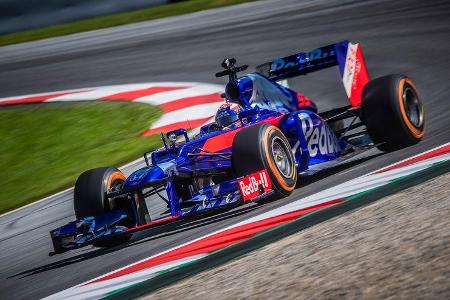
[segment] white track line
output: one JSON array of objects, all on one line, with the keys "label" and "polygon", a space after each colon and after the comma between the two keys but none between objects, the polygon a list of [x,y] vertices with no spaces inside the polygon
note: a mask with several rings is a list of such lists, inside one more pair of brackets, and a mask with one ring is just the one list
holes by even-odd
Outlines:
[{"label": "white track line", "polygon": [[171,112],[165,114],[159,119],[151,125],[151,128],[156,128],[166,126],[174,123],[173,120],[178,120],[178,122],[189,121],[194,121],[200,119],[208,118],[214,115],[217,110],[222,103],[220,102],[216,102],[214,103],[202,104],[189,107],[181,109]]},{"label": "white track line", "polygon": [[157,276],[159,272],[190,262],[206,257],[209,254],[199,254],[159,265],[130,274],[132,276],[127,276],[126,280],[123,278],[114,278],[110,280],[99,282],[94,285],[80,285],[62,291],[44,298],[48,300],[55,299],[98,299],[108,293],[135,283],[144,281]]},{"label": "white track line", "polygon": [[222,92],[223,88],[218,85],[201,85],[189,87],[183,90],[182,91],[178,90],[163,92],[156,94],[139,98],[133,101],[154,105],[159,105],[167,103],[172,101],[179,100],[185,98],[192,97]]},{"label": "white track line", "polygon": [[131,84],[129,85],[119,86],[105,87],[95,88],[91,90],[87,89],[89,91],[79,93],[63,95],[58,97],[54,97],[50,99],[44,102],[63,102],[70,101],[68,102],[75,101],[90,101],[100,99],[104,97],[124,92],[148,88],[154,86],[150,84]]}]

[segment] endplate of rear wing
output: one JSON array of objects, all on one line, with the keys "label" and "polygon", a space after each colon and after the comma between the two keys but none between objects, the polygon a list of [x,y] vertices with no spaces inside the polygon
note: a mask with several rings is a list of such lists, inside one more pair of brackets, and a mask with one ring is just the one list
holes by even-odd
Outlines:
[{"label": "endplate of rear wing", "polygon": [[337,43],[317,48],[308,52],[302,52],[282,58],[278,58],[274,60],[260,65],[256,68],[257,72],[275,81],[306,74],[326,68],[334,66],[338,66],[340,71],[345,89],[351,105],[356,107],[361,105],[362,92],[365,85],[369,80],[369,77],[361,48],[359,43],[352,43],[348,41],[342,41]]}]

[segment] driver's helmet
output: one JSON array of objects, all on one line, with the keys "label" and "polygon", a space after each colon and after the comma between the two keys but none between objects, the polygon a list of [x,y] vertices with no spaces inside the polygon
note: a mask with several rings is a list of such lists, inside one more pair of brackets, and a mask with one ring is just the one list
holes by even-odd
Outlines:
[{"label": "driver's helmet", "polygon": [[220,127],[224,128],[228,127],[239,120],[238,114],[242,111],[242,109],[240,105],[235,103],[228,102],[223,104],[222,104],[218,110],[215,117],[215,121]]}]

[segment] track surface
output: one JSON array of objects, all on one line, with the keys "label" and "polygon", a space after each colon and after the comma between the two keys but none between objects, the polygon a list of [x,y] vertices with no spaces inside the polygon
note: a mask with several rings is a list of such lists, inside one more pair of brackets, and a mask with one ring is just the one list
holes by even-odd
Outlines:
[{"label": "track surface", "polygon": [[[361,42],[371,76],[376,77],[391,73],[406,73],[415,80],[424,100],[427,118],[425,139],[419,144],[404,150],[382,155],[374,151],[362,159],[337,170],[338,176],[330,174],[307,181],[289,197],[263,206],[246,206],[215,216],[182,224],[172,224],[165,227],[163,232],[152,230],[137,234],[132,243],[124,247],[111,250],[87,248],[53,257],[46,256],[51,249],[48,231],[73,219],[71,191],[63,193],[32,206],[0,218],[0,298],[16,299],[43,297],[74,285],[243,219],[355,177],[446,142],[450,140],[450,107],[449,96],[450,42],[448,31],[450,27],[450,3],[444,1],[321,1],[279,0],[275,1],[262,1],[216,10],[43,41],[0,48],[0,97],[57,90],[119,83],[155,81],[177,81],[224,82],[213,77],[224,57],[236,56],[240,62],[254,66],[267,60],[345,39]],[[324,108],[345,103],[345,94],[337,70],[332,69],[298,80],[291,85],[319,102],[319,107]]]}]

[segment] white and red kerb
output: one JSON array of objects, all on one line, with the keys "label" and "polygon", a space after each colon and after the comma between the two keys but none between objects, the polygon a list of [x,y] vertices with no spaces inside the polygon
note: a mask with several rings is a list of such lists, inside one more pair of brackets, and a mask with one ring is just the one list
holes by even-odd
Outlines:
[{"label": "white and red kerb", "polygon": [[180,82],[160,82],[158,83],[142,83],[119,85],[95,87],[84,89],[60,91],[48,93],[35,94],[4,98],[0,98],[0,107],[8,105],[50,102],[81,101],[92,101],[96,100],[107,101],[129,101],[142,103],[157,106],[163,111],[163,115],[141,134],[147,136],[180,128],[192,129],[197,128],[211,121],[217,110],[224,101],[220,94],[224,87],[220,85],[198,83]]}]

